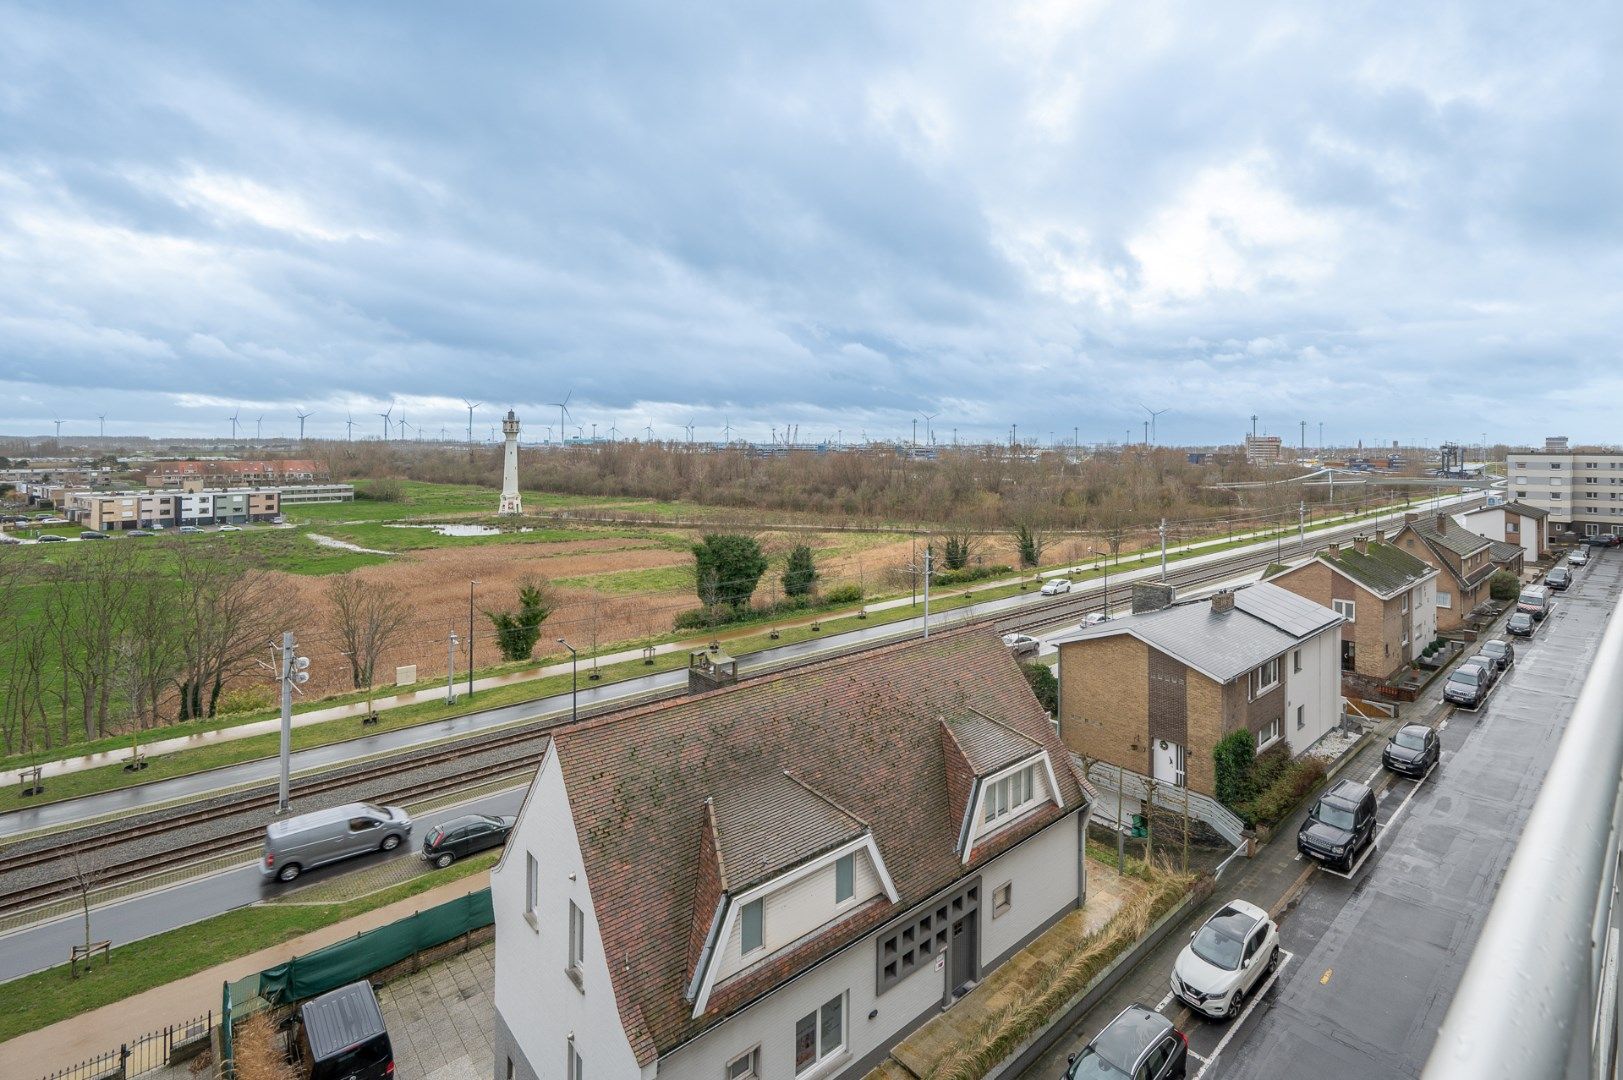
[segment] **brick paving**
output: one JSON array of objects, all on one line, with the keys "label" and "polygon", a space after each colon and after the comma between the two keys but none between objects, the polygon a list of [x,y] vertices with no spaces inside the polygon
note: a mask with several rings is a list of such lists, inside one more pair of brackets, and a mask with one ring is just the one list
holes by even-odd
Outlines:
[{"label": "brick paving", "polygon": [[488,943],[387,984],[380,993],[380,1003],[395,1055],[397,1080],[488,1080],[493,1074],[494,978],[494,943]]}]

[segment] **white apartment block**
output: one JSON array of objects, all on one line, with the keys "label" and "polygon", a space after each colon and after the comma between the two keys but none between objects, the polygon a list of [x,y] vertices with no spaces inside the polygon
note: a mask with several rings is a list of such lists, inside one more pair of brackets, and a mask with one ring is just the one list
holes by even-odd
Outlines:
[{"label": "white apartment block", "polygon": [[[1549,533],[1555,535],[1570,531],[1582,535],[1623,535],[1623,452],[1593,452],[1563,450],[1511,451],[1507,457],[1508,491],[1513,499],[1547,512]],[[1564,440],[1547,440],[1547,445],[1564,446]]]}]

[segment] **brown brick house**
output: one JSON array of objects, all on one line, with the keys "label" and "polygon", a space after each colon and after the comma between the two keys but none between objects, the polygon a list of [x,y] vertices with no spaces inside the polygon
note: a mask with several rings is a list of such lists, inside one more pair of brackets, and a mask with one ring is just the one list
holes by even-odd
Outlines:
[{"label": "brown brick house", "polygon": [[1473,609],[1489,598],[1488,583],[1495,570],[1491,541],[1460,526],[1448,514],[1440,512],[1434,515],[1405,514],[1405,523],[1390,538],[1390,542],[1441,572],[1436,587],[1437,631],[1442,632],[1458,629]]},{"label": "brown brick house", "polygon": [[1397,546],[1361,536],[1348,545],[1337,544],[1317,553],[1313,559],[1269,576],[1270,582],[1340,613],[1346,620],[1340,627],[1340,671],[1383,682],[1411,661],[1436,634],[1436,582],[1442,572]]},{"label": "brown brick house", "polygon": [[1053,639],[1059,650],[1060,737],[1074,754],[1215,796],[1213,749],[1218,741],[1235,730],[1249,730],[1262,750],[1282,740],[1298,754],[1339,722],[1338,628],[1343,620],[1336,612],[1271,583],[1261,582],[1231,592],[1143,611]]}]

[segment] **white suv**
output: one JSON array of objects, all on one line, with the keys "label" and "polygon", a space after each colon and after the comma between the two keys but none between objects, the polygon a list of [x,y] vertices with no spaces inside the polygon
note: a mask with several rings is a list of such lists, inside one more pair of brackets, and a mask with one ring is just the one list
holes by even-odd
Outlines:
[{"label": "white suv", "polygon": [[1261,987],[1278,966],[1280,958],[1278,930],[1264,910],[1238,898],[1228,904],[1191,935],[1191,942],[1180,952],[1171,977],[1171,988],[1176,996],[1197,1011],[1212,1018],[1237,1017],[1246,998]]}]

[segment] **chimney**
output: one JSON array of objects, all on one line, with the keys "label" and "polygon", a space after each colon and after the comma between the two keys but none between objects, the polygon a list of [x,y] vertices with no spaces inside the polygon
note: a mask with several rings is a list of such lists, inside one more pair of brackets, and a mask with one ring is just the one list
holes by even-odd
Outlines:
[{"label": "chimney", "polygon": [[1368,554],[1370,538],[1367,534],[1354,536],[1354,549],[1360,554]]},{"label": "chimney", "polygon": [[1172,585],[1158,582],[1136,582],[1132,584],[1131,601],[1131,614],[1138,614],[1161,610],[1171,606],[1174,599],[1174,589]]},{"label": "chimney", "polygon": [[1436,513],[1435,526],[1438,532],[1446,532],[1449,519],[1448,514],[1440,510]]},{"label": "chimney", "polygon": [[1211,609],[1214,614],[1224,614],[1234,611],[1235,597],[1233,592],[1227,589],[1222,589],[1211,597]]},{"label": "chimney", "polygon": [[1335,541],[1330,544],[1328,550],[1328,555],[1332,558],[1339,557],[1343,546],[1340,541]]}]

